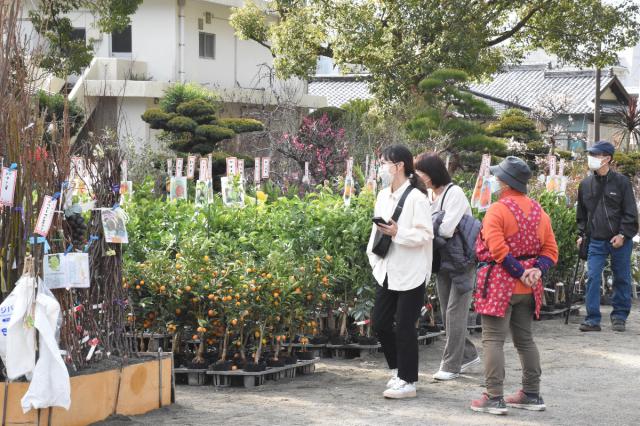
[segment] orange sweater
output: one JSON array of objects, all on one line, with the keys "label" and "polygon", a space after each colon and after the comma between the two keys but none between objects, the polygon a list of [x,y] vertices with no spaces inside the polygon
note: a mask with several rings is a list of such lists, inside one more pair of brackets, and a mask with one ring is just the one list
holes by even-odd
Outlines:
[{"label": "orange sweater", "polygon": [[[509,248],[507,244],[506,239],[516,234],[519,228],[516,219],[507,206],[502,203],[496,202],[488,209],[483,221],[482,236],[492,256],[497,263],[502,263],[504,259],[509,253]],[[558,255],[558,250],[550,219],[546,212],[542,211],[541,218],[538,230],[538,237],[541,243],[541,248],[539,256],[545,256],[557,263]],[[507,189],[502,193],[501,198],[511,197],[523,211],[527,217],[531,210],[531,201],[526,195],[511,189]],[[514,294],[528,294],[532,293],[532,289],[525,286],[521,281],[517,280]]]}]

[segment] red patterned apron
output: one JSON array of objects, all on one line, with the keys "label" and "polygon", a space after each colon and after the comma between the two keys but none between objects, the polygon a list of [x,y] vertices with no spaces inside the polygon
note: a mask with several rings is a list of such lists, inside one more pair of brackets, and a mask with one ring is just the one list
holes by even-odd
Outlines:
[{"label": "red patterned apron", "polygon": [[[476,243],[476,254],[480,264],[477,271],[477,287],[474,297],[475,311],[481,314],[499,317],[504,317],[518,279],[511,276],[501,265],[494,261],[480,233]],[[542,208],[535,200],[531,200],[533,206],[528,217],[524,213],[512,198],[507,197],[498,201],[507,206],[516,219],[519,229],[517,233],[505,240],[510,249],[510,254],[518,259],[526,269],[532,268],[541,249],[541,243],[538,236],[538,230],[541,217]],[[539,318],[544,288],[540,280],[533,288],[533,293],[535,301],[535,316]]]}]

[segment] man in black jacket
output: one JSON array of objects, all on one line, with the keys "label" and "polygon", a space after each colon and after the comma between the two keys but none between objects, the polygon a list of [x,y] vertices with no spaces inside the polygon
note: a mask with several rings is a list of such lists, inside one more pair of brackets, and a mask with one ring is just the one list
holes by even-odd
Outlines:
[{"label": "man in black jacket", "polygon": [[578,194],[577,219],[579,233],[578,246],[582,243],[583,237],[588,239],[588,275],[586,295],[586,304],[587,314],[585,320],[580,326],[581,331],[601,331],[600,294],[602,279],[602,274],[607,258],[611,257],[611,269],[613,273],[613,290],[611,319],[613,331],[625,331],[625,324],[631,308],[631,254],[633,246],[632,238],[638,233],[638,215],[636,202],[631,184],[628,178],[610,169],[610,165],[615,149],[611,143],[601,140],[588,150],[588,166],[592,173],[580,183]]}]

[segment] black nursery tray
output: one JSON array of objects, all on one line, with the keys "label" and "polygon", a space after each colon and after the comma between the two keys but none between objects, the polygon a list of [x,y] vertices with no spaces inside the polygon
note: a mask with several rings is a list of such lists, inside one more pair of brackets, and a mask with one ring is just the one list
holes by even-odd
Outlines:
[{"label": "black nursery tray", "polygon": [[429,332],[426,334],[418,337],[418,343],[421,345],[427,345],[432,343],[440,336],[444,335],[445,333],[444,331],[441,331],[437,332]]},{"label": "black nursery tray", "polygon": [[223,387],[234,386],[234,385],[249,388],[265,384],[265,380],[272,380],[276,381],[282,378],[294,378],[299,374],[312,374],[315,370],[315,363],[319,361],[319,357],[312,360],[298,361],[296,364],[286,365],[282,367],[267,367],[265,371],[257,372],[249,372],[242,370],[220,371],[214,371],[202,369],[198,369],[176,368],[173,372],[177,375],[187,375],[187,383],[192,386],[200,386],[209,383],[215,386]]}]

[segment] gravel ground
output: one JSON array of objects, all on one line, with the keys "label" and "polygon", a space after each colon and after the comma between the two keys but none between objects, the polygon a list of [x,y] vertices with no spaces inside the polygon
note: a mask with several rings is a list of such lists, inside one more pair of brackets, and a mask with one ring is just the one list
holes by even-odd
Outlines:
[{"label": "gravel ground", "polygon": [[[635,305],[625,333],[613,333],[606,321],[601,333],[582,333],[577,329],[581,318],[572,318],[570,325],[566,327],[562,319],[544,321],[535,323],[536,338],[541,354],[543,371],[542,394],[547,405],[546,412],[532,412],[510,409],[509,414],[501,417],[469,411],[469,401],[481,394],[483,381],[481,367],[452,382],[437,383],[430,376],[438,369],[444,338],[434,344],[420,347],[420,378],[417,398],[409,400],[386,400],[381,396],[388,374],[382,354],[371,355],[361,359],[345,360],[324,359],[317,365],[316,374],[273,382],[250,390],[239,388],[217,390],[213,387],[177,386],[177,404],[137,417],[117,417],[101,424],[106,425],[195,425],[234,424],[239,425],[314,424],[369,425],[376,424],[535,425],[637,425],[640,421],[638,397],[640,393],[640,317]],[[504,346],[507,360],[505,390],[509,392],[519,389],[521,370],[517,355],[510,341]],[[472,339],[480,347],[480,334],[473,334]],[[603,318],[607,318],[607,308],[603,308]]]}]

